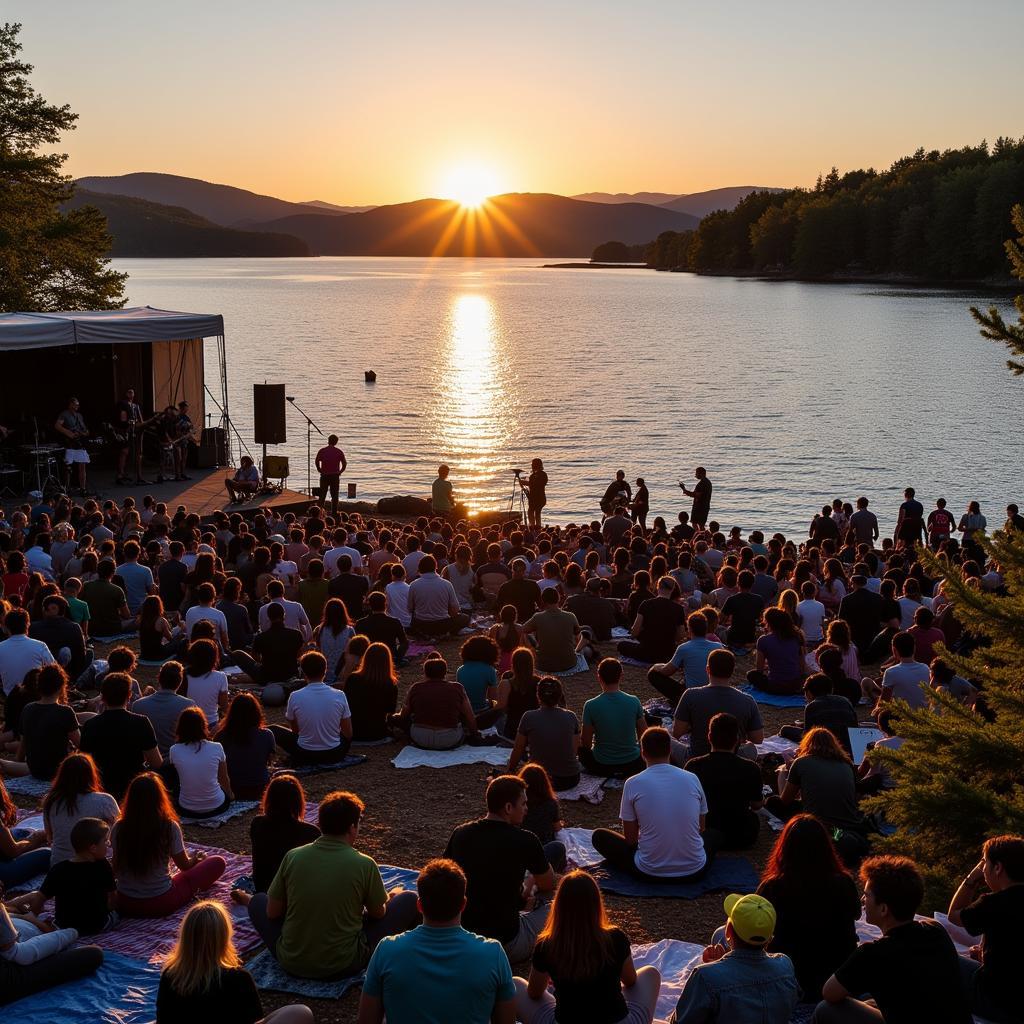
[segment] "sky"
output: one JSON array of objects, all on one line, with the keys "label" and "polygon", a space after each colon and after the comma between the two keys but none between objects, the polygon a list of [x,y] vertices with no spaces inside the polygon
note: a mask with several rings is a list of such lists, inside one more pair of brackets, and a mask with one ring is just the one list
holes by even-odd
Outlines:
[{"label": "sky", "polygon": [[35,65],[32,83],[50,102],[69,103],[81,119],[63,144],[73,176],[155,170],[225,183],[296,201],[321,200],[344,204],[382,204],[445,195],[454,180],[478,179],[492,192],[658,191],[677,194],[731,185],[807,186],[829,168],[884,167],[919,147],[943,149],[1024,132],[1017,73],[1024,18],[1022,0],[807,2],[604,0],[519,0],[514,4],[452,0],[334,0],[177,0],[171,5],[135,0],[4,0],[0,19],[23,22],[23,58]]}]

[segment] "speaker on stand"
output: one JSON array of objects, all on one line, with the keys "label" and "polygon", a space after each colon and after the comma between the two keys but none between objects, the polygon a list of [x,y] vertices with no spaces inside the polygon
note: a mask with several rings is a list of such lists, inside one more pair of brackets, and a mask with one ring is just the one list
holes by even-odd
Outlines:
[{"label": "speaker on stand", "polygon": [[267,477],[265,465],[267,458],[267,444],[282,444],[286,442],[286,405],[285,398],[286,386],[282,384],[265,384],[253,384],[254,416],[254,442],[263,446],[263,479]]}]

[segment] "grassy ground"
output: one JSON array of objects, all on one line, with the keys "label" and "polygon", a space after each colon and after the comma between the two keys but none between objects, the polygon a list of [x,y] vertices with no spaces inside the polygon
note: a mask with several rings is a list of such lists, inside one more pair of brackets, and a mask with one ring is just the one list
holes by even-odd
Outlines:
[{"label": "grassy ground", "polygon": [[[481,764],[435,769],[396,770],[389,762],[399,748],[395,745],[365,749],[370,760],[356,768],[308,777],[303,780],[309,799],[318,800],[334,789],[354,790],[368,805],[361,829],[361,849],[379,862],[416,868],[441,853],[454,826],[483,814],[483,795],[490,766]],[[722,894],[712,894],[693,901],[666,899],[630,899],[607,894],[606,901],[611,915],[635,943],[671,938],[707,943],[714,928],[723,922]],[[618,793],[612,790],[598,806],[575,801],[562,803],[562,816],[567,825],[590,828],[616,826],[618,819]],[[252,812],[215,830],[186,827],[186,841],[216,846],[241,853],[249,853],[248,835]],[[356,1020],[358,989],[338,1001],[309,1001],[319,1024],[350,1024]],[[581,716],[583,702],[600,691],[593,671],[563,679],[568,706]],[[648,685],[645,669],[625,665],[623,689],[645,700],[658,694]],[[797,711],[761,707],[767,734],[777,733],[778,726],[795,719]],[[763,865],[774,836],[764,828],[757,846],[749,855],[759,868]],[[401,671],[399,701],[420,676],[419,661]],[[453,668],[460,664],[457,641],[447,641],[438,646]],[[268,1011],[297,999],[263,992],[264,1006]],[[155,683],[156,669],[140,666],[136,676],[144,685]],[[284,722],[282,709],[268,709],[268,722]],[[742,678],[753,659],[738,659],[737,678]],[[613,653],[612,644],[605,644],[605,653]],[[519,974],[527,965],[512,965]],[[106,649],[99,645],[98,656],[104,656]]]}]

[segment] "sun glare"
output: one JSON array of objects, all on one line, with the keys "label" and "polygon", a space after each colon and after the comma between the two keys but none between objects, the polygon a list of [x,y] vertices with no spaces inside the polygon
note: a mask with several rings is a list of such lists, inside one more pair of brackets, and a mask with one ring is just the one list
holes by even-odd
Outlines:
[{"label": "sun glare", "polygon": [[444,177],[442,185],[442,197],[456,201],[466,208],[478,208],[491,196],[501,191],[495,172],[486,166],[475,164],[464,164],[450,169]]}]

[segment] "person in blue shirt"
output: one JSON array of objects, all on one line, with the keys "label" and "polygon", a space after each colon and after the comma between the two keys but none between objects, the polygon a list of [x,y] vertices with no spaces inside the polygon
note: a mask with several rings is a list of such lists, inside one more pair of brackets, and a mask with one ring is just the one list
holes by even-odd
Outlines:
[{"label": "person in blue shirt", "polygon": [[[704,686],[710,681],[707,672],[707,661],[710,651],[724,647],[716,636],[708,637],[708,622],[702,612],[696,610],[687,617],[688,640],[678,646],[669,662],[652,665],[648,673],[648,680],[655,689],[676,705],[686,688]],[[682,683],[672,678],[681,671],[683,675]]]},{"label": "person in blue shirt", "polygon": [[402,935],[383,938],[374,951],[367,968],[358,1011],[358,1024],[380,1024],[385,1019],[403,1024],[513,1024],[515,1017],[515,989],[510,964],[501,943],[469,932],[461,926],[461,915],[466,905],[466,877],[454,860],[436,859],[427,863],[417,878],[418,905],[424,923]]}]

